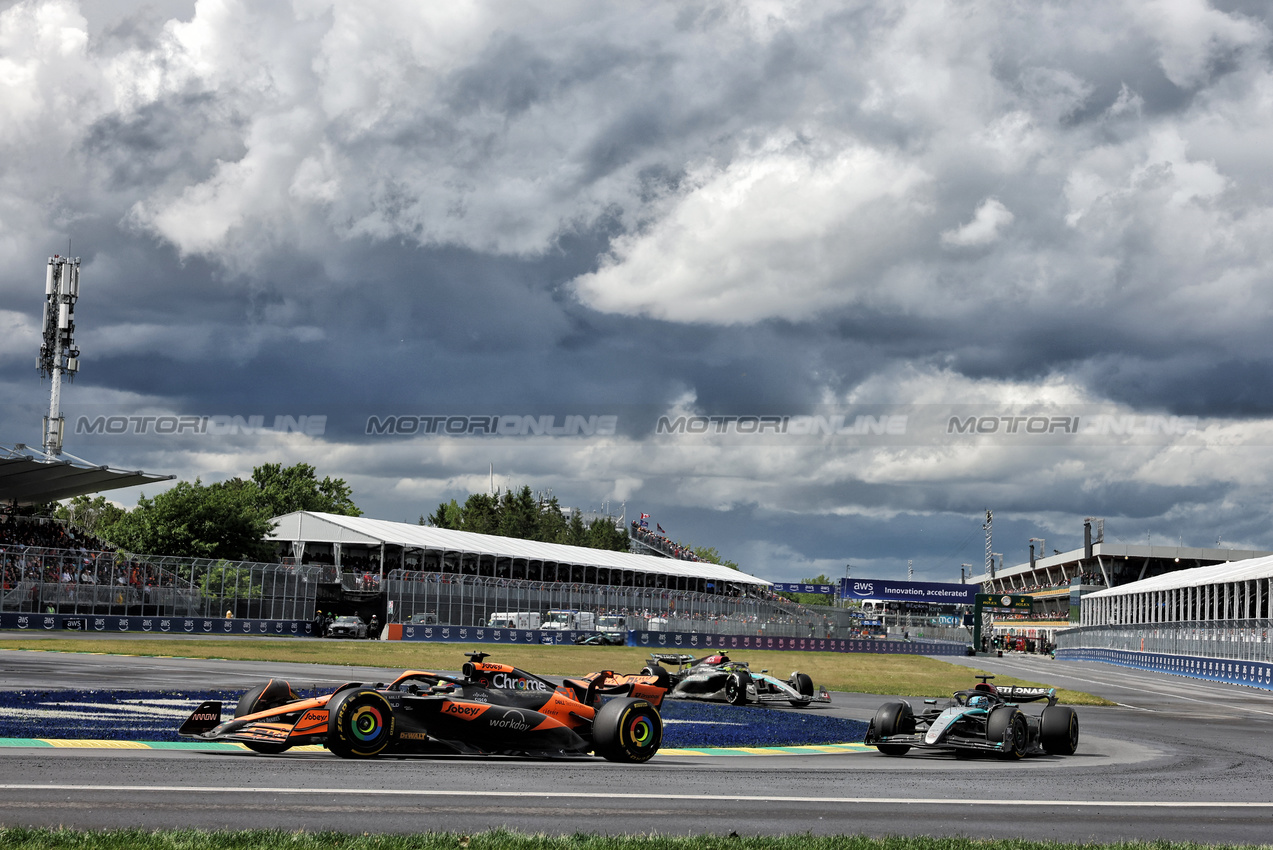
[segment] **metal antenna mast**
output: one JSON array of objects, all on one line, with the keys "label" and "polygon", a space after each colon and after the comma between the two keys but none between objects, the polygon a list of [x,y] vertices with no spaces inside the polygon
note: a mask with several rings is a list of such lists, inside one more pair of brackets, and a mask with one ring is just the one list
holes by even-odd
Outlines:
[{"label": "metal antenna mast", "polygon": [[64,374],[72,381],[79,368],[78,358],[80,353],[74,341],[74,306],[78,299],[80,278],[80,259],[54,256],[48,260],[46,275],[46,299],[44,304],[42,341],[38,365],[41,376],[51,378],[50,412],[44,419],[43,446],[46,456],[54,457],[62,453],[65,421],[60,409],[61,381]]},{"label": "metal antenna mast", "polygon": [[990,578],[994,578],[994,555],[992,551],[993,546],[992,541],[992,529],[993,515],[991,510],[986,509],[986,518],[983,528],[985,532],[985,574]]}]

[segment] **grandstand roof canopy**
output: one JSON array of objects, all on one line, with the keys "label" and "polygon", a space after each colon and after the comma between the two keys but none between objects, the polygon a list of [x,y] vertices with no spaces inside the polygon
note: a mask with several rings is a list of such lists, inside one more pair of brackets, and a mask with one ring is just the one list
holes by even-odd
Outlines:
[{"label": "grandstand roof canopy", "polygon": [[0,503],[9,504],[16,501],[20,505],[39,504],[114,489],[168,480],[174,477],[150,474],[140,471],[128,471],[93,465],[74,457],[50,459],[18,443],[11,449],[0,445]]},{"label": "grandstand roof canopy", "polygon": [[1273,555],[1171,572],[1166,574],[1087,594],[1084,599],[1120,596],[1252,580],[1273,578]]},{"label": "grandstand roof canopy", "polygon": [[720,565],[550,543],[423,526],[415,524],[314,512],[294,512],[274,518],[277,525],[269,538],[277,541],[401,546],[405,548],[431,549],[627,570],[646,573],[680,576],[743,584],[770,585],[766,580]]}]

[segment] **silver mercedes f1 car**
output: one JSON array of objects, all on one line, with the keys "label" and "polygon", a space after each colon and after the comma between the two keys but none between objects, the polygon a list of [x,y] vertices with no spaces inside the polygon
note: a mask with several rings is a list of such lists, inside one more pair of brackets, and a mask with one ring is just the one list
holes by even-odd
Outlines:
[{"label": "silver mercedes f1 car", "polygon": [[[1037,755],[1072,755],[1077,749],[1079,737],[1078,717],[1072,708],[1057,705],[1056,688],[997,687],[990,683],[991,675],[978,675],[981,682],[972,689],[957,691],[944,707],[938,707],[936,699],[925,699],[922,713],[916,714],[907,701],[888,702],[881,707],[870,722],[864,741],[887,756],[902,756],[913,748],[953,751],[957,758],[988,754],[1011,760]],[[1025,714],[1019,705],[1047,701],[1039,715]]]},{"label": "silver mercedes f1 car", "polygon": [[[668,696],[674,699],[692,699],[727,702],[734,705],[777,703],[785,702],[797,707],[805,707],[812,703],[830,703],[830,694],[824,689],[816,689],[808,675],[795,670],[786,681],[770,675],[767,670],[752,671],[746,662],[733,661],[727,655],[719,654],[697,658],[691,655],[654,653],[650,657],[650,662],[642,671],[642,675],[655,677],[669,689]],[[674,667],[670,671],[662,664]]]}]

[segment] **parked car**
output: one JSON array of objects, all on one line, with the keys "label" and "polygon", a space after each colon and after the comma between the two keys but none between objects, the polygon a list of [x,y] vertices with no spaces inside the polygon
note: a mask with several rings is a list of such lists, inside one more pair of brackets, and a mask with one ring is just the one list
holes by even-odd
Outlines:
[{"label": "parked car", "polygon": [[335,619],[327,628],[325,636],[331,638],[347,638],[366,639],[368,635],[368,627],[358,616],[343,616]]}]

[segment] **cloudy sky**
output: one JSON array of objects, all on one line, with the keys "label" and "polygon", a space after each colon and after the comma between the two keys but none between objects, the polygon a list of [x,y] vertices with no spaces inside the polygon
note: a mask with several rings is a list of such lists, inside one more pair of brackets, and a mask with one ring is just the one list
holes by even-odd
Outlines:
[{"label": "cloudy sky", "polygon": [[[1033,536],[1062,551],[1081,545],[1083,517],[1104,517],[1109,541],[1273,549],[1273,238],[1273,12],[1259,0],[699,2],[416,2],[412,0],[25,0],[0,5],[0,444],[37,443],[48,390],[36,371],[45,262],[56,253],[82,257],[79,379],[64,393],[68,451],[94,462],[211,481],[248,473],[261,462],[306,462],[348,481],[367,515],[408,521],[494,481],[552,491],[566,505],[650,513],[675,540],[716,549],[770,580],[853,574],[957,581],[960,563],[982,564],[984,510],[995,510],[995,550],[1020,563]],[[273,433],[275,420],[308,424],[310,433]],[[203,425],[155,434],[179,416]],[[430,434],[413,417],[466,434]],[[123,433],[100,433],[108,420],[130,423]]]}]

